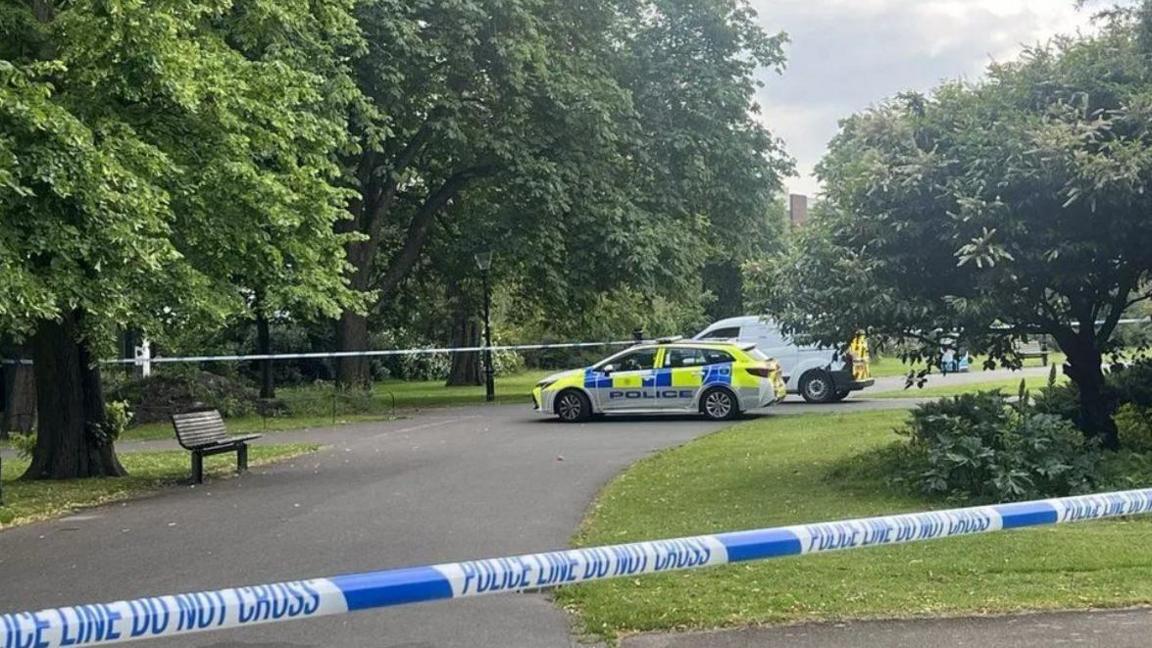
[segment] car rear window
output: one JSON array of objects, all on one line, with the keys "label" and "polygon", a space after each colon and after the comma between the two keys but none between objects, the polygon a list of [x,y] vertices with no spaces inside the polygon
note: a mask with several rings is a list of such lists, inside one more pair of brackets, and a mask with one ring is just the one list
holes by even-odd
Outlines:
[{"label": "car rear window", "polygon": [[666,353],[664,363],[664,368],[676,368],[700,366],[707,364],[703,351],[696,348],[671,348]]},{"label": "car rear window", "polygon": [[702,351],[705,360],[705,364],[710,365],[732,363],[734,362],[734,358],[727,352],[718,350],[706,349]]}]

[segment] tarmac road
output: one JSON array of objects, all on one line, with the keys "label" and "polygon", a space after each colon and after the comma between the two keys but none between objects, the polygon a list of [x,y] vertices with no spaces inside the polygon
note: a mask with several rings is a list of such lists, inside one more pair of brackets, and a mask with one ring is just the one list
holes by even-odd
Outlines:
[{"label": "tarmac road", "polygon": [[[273,440],[301,437],[322,438],[333,447],[287,464],[258,469],[241,478],[170,490],[151,498],[87,510],[70,518],[0,532],[0,612],[18,611],[389,568],[560,549],[566,545],[601,486],[636,459],[722,427],[695,417],[617,419],[570,426],[536,416],[520,405],[436,410],[399,421],[349,426],[333,430],[277,434]],[[370,646],[399,648],[469,646],[571,646],[568,618],[542,594],[528,594],[439,603],[155,641],[163,646],[244,647]]]},{"label": "tarmac road", "polygon": [[[432,409],[402,420],[268,435],[265,442],[320,441],[331,447],[286,464],[256,469],[246,477],[169,490],[150,498],[86,510],[72,517],[0,532],[0,613],[424,564],[552,550],[565,547],[601,486],[636,459],[724,427],[693,416],[617,418],[570,426],[537,416],[522,405]],[[438,603],[162,640],[152,645],[227,648],[358,646],[421,648],[465,646],[575,646],[565,614],[539,593]],[[698,643],[639,643],[634,646],[834,645],[830,631],[814,630],[808,643],[789,643],[784,629],[755,634],[648,636],[629,641],[694,641]],[[907,645],[970,646],[962,632],[932,630],[932,622],[916,622],[907,636],[934,637],[924,643],[893,643],[895,624],[852,634],[852,645]],[[906,408],[915,401],[853,399],[833,406],[814,406],[791,401],[773,410],[776,414]],[[124,444],[126,450],[172,446],[170,442]],[[1140,615],[1145,638],[1152,626]],[[1128,646],[1116,637],[1115,648]]]}]

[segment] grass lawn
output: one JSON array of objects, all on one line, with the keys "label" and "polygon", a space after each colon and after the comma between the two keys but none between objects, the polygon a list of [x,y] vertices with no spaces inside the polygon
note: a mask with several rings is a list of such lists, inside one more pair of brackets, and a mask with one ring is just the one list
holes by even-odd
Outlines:
[{"label": "grass lawn", "polygon": [[[294,414],[266,418],[256,415],[228,419],[226,423],[229,431],[236,434],[293,430],[389,419],[404,410],[431,407],[485,403],[485,390],[484,386],[445,387],[443,380],[418,382],[390,381],[376,383],[371,392],[338,393],[331,386],[282,388],[277,391],[277,397],[288,404]],[[497,376],[495,382],[496,402],[529,404],[531,389],[541,378],[555,372],[546,370],[538,370],[504,376]],[[174,438],[170,423],[142,424],[127,430],[122,438],[126,440],[145,440]]]},{"label": "grass lawn", "polygon": [[[897,357],[886,356],[873,359],[870,363],[870,370],[873,376],[878,378],[883,377],[904,376],[913,370],[921,370],[925,368],[925,364],[912,365],[906,364]],[[980,372],[984,371],[983,363],[986,357],[980,356],[974,356],[971,361],[970,372]],[[1049,357],[1049,365],[1061,365],[1065,360],[1065,355],[1060,352],[1050,352]],[[1025,360],[1023,364],[1024,368],[1044,366],[1039,358]],[[933,373],[938,375],[938,371],[934,369]]]},{"label": "grass lawn", "polygon": [[[18,459],[5,459],[0,477],[3,481],[4,506],[0,506],[0,529],[66,514],[78,509],[135,497],[187,480],[190,473],[189,453],[181,451],[122,453],[120,459],[129,473],[127,478],[59,481],[18,481],[28,462]],[[296,457],[315,451],[320,446],[312,444],[269,445],[249,447],[249,466],[257,466]],[[205,458],[205,471],[210,477],[219,478],[231,474],[235,469],[235,456],[226,454]]]},{"label": "grass lawn", "polygon": [[[891,391],[868,391],[860,392],[861,397],[886,399],[897,398],[936,398],[980,391],[1000,390],[1010,396],[1018,394],[1021,379],[1025,380],[1027,388],[1033,394],[1048,384],[1048,376],[1032,376],[974,383],[965,383],[947,384],[948,379],[937,375],[929,377],[925,387],[921,389],[915,387]],[[1057,382],[1067,382],[1067,377],[1059,374]]]},{"label": "grass lawn", "polygon": [[[1152,561],[1148,560],[1152,518],[1098,522],[759,562],[688,572],[602,582],[560,589],[557,600],[580,613],[584,632],[610,638],[628,632],[856,618],[1001,613],[1023,610],[1123,606],[1152,603]],[[858,455],[895,441],[892,431],[906,415],[897,411],[838,415],[778,416],[749,422],[640,461],[608,485],[597,501],[574,542],[582,546],[635,541],[929,509],[923,501],[889,489],[881,479],[864,477],[861,470],[841,470]]]},{"label": "grass lawn", "polygon": [[913,370],[919,370],[924,368],[924,364],[912,365],[906,364],[897,357],[884,356],[886,357],[873,357],[869,364],[870,371],[873,377],[879,378],[881,377],[904,376]]},{"label": "grass lawn", "polygon": [[[389,381],[375,384],[374,396],[384,404],[390,400],[389,393],[395,396],[397,409],[478,403],[485,402],[485,386],[445,387],[443,380],[421,382]],[[495,390],[496,402],[530,404],[531,390],[540,379],[558,371],[556,370],[532,370],[520,373],[495,377]]]},{"label": "grass lawn", "polygon": [[[330,416],[308,414],[297,416],[287,416],[263,418],[259,416],[249,416],[226,419],[225,423],[229,434],[270,433],[310,428],[328,427],[359,422],[385,420],[395,417],[390,411],[373,414],[340,414],[334,419]],[[130,441],[168,439],[176,440],[171,423],[164,422],[146,424],[129,428],[121,435],[120,439]]]}]

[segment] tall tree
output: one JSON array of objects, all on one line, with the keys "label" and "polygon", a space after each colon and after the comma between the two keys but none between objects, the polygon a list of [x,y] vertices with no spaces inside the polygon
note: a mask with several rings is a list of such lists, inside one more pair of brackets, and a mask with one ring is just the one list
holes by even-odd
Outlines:
[{"label": "tall tree", "polygon": [[925,357],[936,353],[942,338],[959,333],[972,349],[1017,366],[1015,347],[1022,338],[1050,334],[1069,357],[1064,370],[1080,389],[1080,427],[1112,448],[1119,443],[1104,389],[1101,356],[1114,346],[1116,324],[1128,307],[1152,298],[1152,128],[1152,52],[1138,34],[1152,22],[1150,4],[1139,14],[1118,14],[1099,36],[1059,39],[1048,46],[1028,49],[1019,61],[991,66],[985,82],[945,84],[926,97],[909,93],[845,121],[819,171],[826,185],[828,203],[804,234],[794,256],[761,276],[767,309],[783,318],[792,329],[823,343],[842,343],[858,327],[877,335],[918,339]]},{"label": "tall tree", "polygon": [[[360,3],[357,14],[369,45],[357,63],[357,81],[370,103],[357,116],[356,129],[361,150],[347,161],[352,185],[358,193],[349,206],[352,218],[339,226],[342,232],[357,232],[361,237],[347,245],[347,257],[352,264],[351,285],[358,290],[376,292],[378,303],[383,304],[417,263],[436,217],[468,187],[517,163],[547,142],[533,140],[541,131],[532,124],[534,88],[555,52],[547,51],[548,27],[539,3],[528,0],[501,2],[478,0],[414,3],[401,0],[378,0]],[[347,309],[339,320],[337,334],[340,351],[365,350],[369,336],[366,315]],[[351,357],[339,361],[338,379],[345,386],[364,385],[368,380],[368,364],[365,358]]]},{"label": "tall tree", "polygon": [[[364,237],[348,245],[355,288],[377,291],[379,311],[419,263],[440,218],[466,219],[472,231],[498,233],[490,239],[510,251],[500,259],[522,271],[522,296],[571,310],[578,302],[592,303],[599,292],[623,285],[662,295],[697,293],[701,263],[749,236],[788,165],[777,143],[754,117],[755,72],[782,63],[781,37],[764,34],[744,0],[589,0],[560,3],[535,0],[410,3],[384,0],[364,4],[359,15],[372,47],[359,63],[361,86],[373,102],[362,118],[363,151],[351,161],[359,196],[350,204],[354,218],[345,225]],[[340,350],[365,349],[368,337],[367,319],[350,311],[339,322]],[[340,366],[341,383],[360,384],[367,380],[367,362],[349,357]],[[475,192],[477,210],[448,209]]]},{"label": "tall tree", "polygon": [[[29,339],[35,364],[39,418],[37,444],[27,478],[66,478],[123,474],[107,427],[97,358],[114,326],[132,324],[147,330],[181,323],[196,314],[220,316],[243,309],[236,268],[267,261],[294,269],[290,277],[315,276],[311,283],[290,290],[312,290],[312,303],[342,300],[341,239],[332,233],[333,222],[343,214],[344,194],[328,181],[338,172],[331,159],[345,140],[345,97],[328,95],[350,76],[333,64],[325,77],[313,66],[311,54],[358,46],[348,2],[286,5],[265,0],[129,2],[31,0],[0,5],[0,291],[11,297],[0,303],[0,329]],[[306,233],[282,246],[281,231]],[[284,258],[268,260],[267,250],[276,248]]]}]

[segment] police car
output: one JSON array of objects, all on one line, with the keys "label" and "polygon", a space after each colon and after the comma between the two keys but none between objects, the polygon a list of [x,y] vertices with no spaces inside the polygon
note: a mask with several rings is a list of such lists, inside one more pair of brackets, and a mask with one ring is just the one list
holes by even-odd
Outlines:
[{"label": "police car", "polygon": [[872,386],[875,382],[870,373],[870,359],[867,339],[861,332],[842,350],[796,344],[783,333],[779,325],[768,319],[757,316],[745,316],[722,320],[712,324],[695,336],[694,340],[725,340],[755,344],[764,353],[772,356],[779,364],[789,393],[799,393],[807,402],[818,403],[840,402],[852,392]]},{"label": "police car", "polygon": [[754,344],[730,342],[688,341],[672,338],[649,344],[641,344],[609,357],[589,367],[556,374],[542,380],[533,388],[532,399],[536,410],[555,414],[564,422],[581,422],[595,414],[677,412],[698,412],[711,419],[722,420],[733,419],[746,410],[770,406],[786,397],[786,389],[778,363],[757,350]]}]

